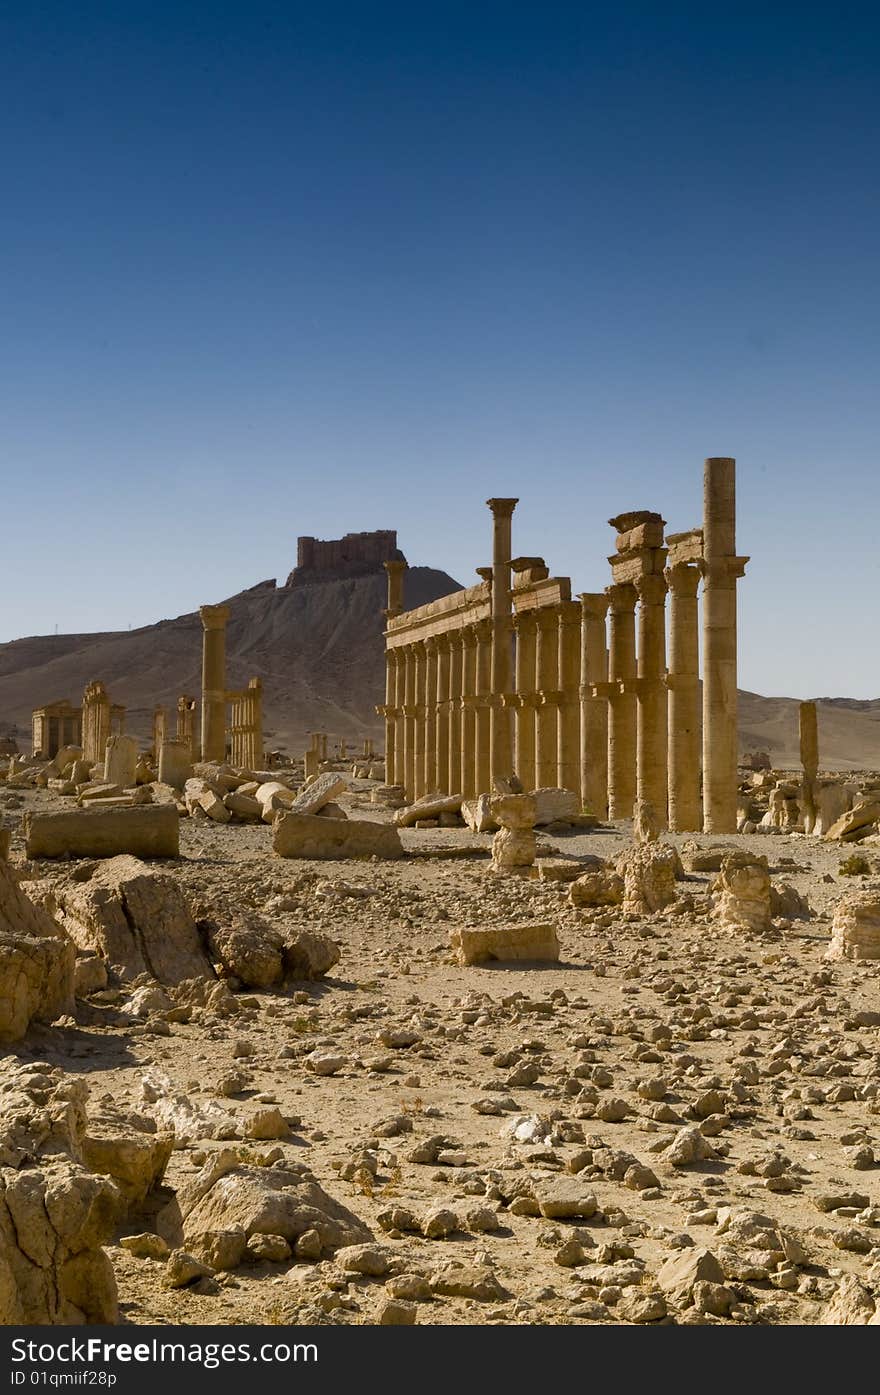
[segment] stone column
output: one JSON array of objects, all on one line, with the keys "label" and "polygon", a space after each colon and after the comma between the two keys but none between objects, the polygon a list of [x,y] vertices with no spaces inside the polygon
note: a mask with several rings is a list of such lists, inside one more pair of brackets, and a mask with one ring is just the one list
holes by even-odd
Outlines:
[{"label": "stone column", "polygon": [[475,762],[476,734],[475,728],[476,666],[476,635],[473,625],[468,625],[462,629],[462,691],[461,776],[462,792],[466,798],[472,798],[477,794]]},{"label": "stone column", "polygon": [[[398,650],[386,647],[386,676],[385,699],[383,710],[385,721],[385,751],[386,783],[391,784],[396,783],[396,691]],[[365,740],[365,758],[367,753]]]},{"label": "stone column", "polygon": [[438,788],[436,733],[437,728],[438,676],[438,646],[436,637],[432,636],[426,639],[424,647],[426,656],[424,710],[424,793],[435,792]]},{"label": "stone column", "polygon": [[559,604],[558,677],[557,687],[560,695],[558,715],[557,750],[557,783],[559,787],[572,790],[579,794],[580,788],[580,681],[581,653],[581,605],[576,601],[566,601]]},{"label": "stone column", "polygon": [[515,614],[516,646],[515,683],[516,693],[515,724],[516,739],[515,758],[516,773],[526,792],[536,788],[535,748],[536,730],[536,639],[537,627],[536,612],[529,610]]},{"label": "stone column", "polygon": [[634,612],[637,594],[631,583],[620,583],[607,588],[610,613],[609,640],[609,685],[608,782],[608,810],[610,819],[632,818],[636,794],[636,708],[635,685],[636,673]]},{"label": "stone column", "polygon": [[413,798],[417,800],[425,794],[425,729],[427,656],[424,641],[419,641],[413,645],[414,657],[414,774]]},{"label": "stone column", "polygon": [[491,765],[491,734],[496,715],[496,709],[492,702],[499,700],[499,694],[492,691],[493,621],[485,620],[475,624],[476,648],[475,674],[476,682],[476,703],[474,727],[475,737],[475,793],[491,793],[493,779]]},{"label": "stone column", "polygon": [[248,690],[251,757],[250,768],[257,769],[262,768],[264,761],[263,732],[262,723],[262,680],[258,677],[254,677],[249,680]]},{"label": "stone column", "polygon": [[639,577],[635,584],[639,599],[639,627],[637,705],[637,800],[651,805],[658,827],[667,827],[668,786],[667,781],[667,715],[665,606],[666,584],[662,574],[648,573]]},{"label": "stone column", "polygon": [[406,778],[405,757],[406,740],[405,735],[405,717],[404,713],[406,672],[406,653],[404,648],[394,647],[394,713],[393,717],[394,737],[394,784],[405,785]]},{"label": "stone column", "polygon": [[226,753],[226,669],[225,630],[229,615],[229,607],[225,605],[204,605],[199,611],[203,626],[202,711],[202,760],[224,762]]},{"label": "stone column", "polygon": [[390,560],[383,563],[387,574],[387,604],[384,614],[387,619],[395,618],[403,612],[403,594],[404,574],[407,569],[407,563],[402,560]]},{"label": "stone column", "polygon": [[580,788],[582,805],[587,812],[601,819],[606,818],[608,801],[608,689],[601,693],[594,692],[594,686],[607,684],[608,665],[605,620],[609,600],[604,593],[582,593],[579,598],[581,603],[581,663],[580,686],[581,722],[581,759]]},{"label": "stone column", "polygon": [[449,680],[448,727],[449,735],[448,758],[448,786],[450,794],[462,793],[462,737],[463,715],[462,700],[463,686],[463,635],[460,629],[448,632],[450,650],[449,661]]},{"label": "stone column", "polygon": [[495,778],[509,779],[513,773],[513,759],[511,725],[511,710],[506,701],[511,691],[513,640],[511,582],[511,556],[512,514],[518,500],[514,498],[494,498],[487,501],[493,515],[493,546],[490,691],[492,696],[490,727],[490,778],[487,784],[487,791]]},{"label": "stone column", "polygon": [[447,794],[458,793],[449,786],[450,681],[450,650],[449,635],[444,633],[436,636],[436,661],[437,665],[435,723],[435,751],[434,760],[437,784],[441,791]]},{"label": "stone column", "polygon": [[704,831],[708,833],[731,833],[737,831],[738,760],[737,703],[737,579],[743,575],[748,558],[736,556],[735,533],[735,460],[731,458],[710,458],[705,461],[704,486],[703,561],[703,803]]},{"label": "stone column", "polygon": [[698,565],[679,563],[668,568],[665,573],[670,595],[670,644],[668,686],[668,768],[670,829],[677,832],[702,830],[701,785],[701,750],[698,607],[697,594],[700,578]]},{"label": "stone column", "polygon": [[805,832],[812,833],[816,819],[816,782],[819,764],[817,706],[814,701],[800,702],[799,716],[800,757],[803,768],[802,802]]},{"label": "stone column", "polygon": [[404,726],[404,782],[406,800],[411,802],[415,797],[415,751],[416,729],[415,664],[414,646],[408,645],[401,649],[404,657],[404,700],[403,704]]},{"label": "stone column", "polygon": [[559,631],[558,610],[556,606],[545,606],[536,610],[537,624],[536,660],[538,699],[536,730],[536,788],[554,787],[557,779],[558,747],[558,649]]}]

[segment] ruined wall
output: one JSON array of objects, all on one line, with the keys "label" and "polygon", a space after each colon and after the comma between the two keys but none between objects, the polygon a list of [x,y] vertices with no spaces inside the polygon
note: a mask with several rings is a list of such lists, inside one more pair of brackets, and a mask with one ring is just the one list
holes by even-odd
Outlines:
[{"label": "ruined wall", "polygon": [[287,578],[286,586],[293,586],[312,581],[335,579],[360,575],[380,569],[386,560],[402,559],[402,553],[398,550],[396,530],[380,530],[372,532],[350,533],[337,540],[321,540],[308,536],[299,537],[297,543],[297,566]]}]

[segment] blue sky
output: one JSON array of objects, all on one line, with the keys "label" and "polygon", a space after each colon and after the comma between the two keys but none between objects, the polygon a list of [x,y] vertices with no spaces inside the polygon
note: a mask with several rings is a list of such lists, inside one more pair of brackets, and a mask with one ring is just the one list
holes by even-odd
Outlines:
[{"label": "blue sky", "polygon": [[739,549],[753,558],[741,589],[740,685],[766,694],[880,696],[880,470],[878,466],[878,21],[870,6],[458,4],[40,4],[0,14],[0,641],[27,634],[124,628],[180,613],[291,569],[297,537],[393,526],[410,561],[444,568],[466,584],[491,555],[489,495],[516,494],[515,551],[542,555],[580,591],[608,584],[609,517],[632,506],[660,510],[674,531],[700,522],[702,457],[732,454],[739,460]]}]

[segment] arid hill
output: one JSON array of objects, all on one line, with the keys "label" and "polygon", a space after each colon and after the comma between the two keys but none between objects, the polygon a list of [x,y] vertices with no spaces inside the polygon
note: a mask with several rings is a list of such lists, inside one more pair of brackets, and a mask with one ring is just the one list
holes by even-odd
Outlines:
[{"label": "arid hill", "polygon": [[[227,686],[244,687],[251,676],[259,675],[264,681],[264,731],[267,748],[301,749],[313,729],[358,742],[365,736],[381,737],[385,726],[373,709],[384,700],[385,669],[382,636],[387,589],[386,572],[379,568],[365,575],[300,582],[288,587],[267,580],[227,600],[232,613],[227,629]],[[86,683],[98,677],[104,682],[113,701],[127,705],[126,730],[147,740],[151,733],[154,706],[175,708],[178,694],[200,695],[202,627],[197,611],[132,631],[27,638],[0,645],[0,734],[15,725],[22,749],[29,749],[31,709],[65,697],[78,704]],[[424,604],[458,588],[459,584],[443,572],[426,567],[410,567],[405,576],[404,603],[407,608]]]},{"label": "arid hill", "polygon": [[[229,688],[244,686],[252,675],[260,675],[265,685],[265,733],[267,746],[300,750],[312,729],[353,741],[382,736],[383,727],[373,708],[384,699],[383,612],[386,601],[386,575],[380,566],[366,574],[298,580],[292,587],[265,581],[229,599],[231,614],[227,635]],[[158,703],[174,709],[179,693],[200,694],[202,627],[196,611],[137,630],[108,633],[31,637],[0,645],[0,733],[17,726],[21,748],[29,749],[31,708],[64,697],[78,704],[87,681],[101,677],[114,701],[128,706],[127,729],[146,740],[150,735],[153,709]],[[822,698],[819,704],[820,752],[823,769],[880,769],[880,699]],[[798,766],[798,700],[740,692],[740,751],[766,750],[775,766]],[[454,591],[459,584],[443,571],[414,566],[406,572],[404,603],[408,609]]]}]

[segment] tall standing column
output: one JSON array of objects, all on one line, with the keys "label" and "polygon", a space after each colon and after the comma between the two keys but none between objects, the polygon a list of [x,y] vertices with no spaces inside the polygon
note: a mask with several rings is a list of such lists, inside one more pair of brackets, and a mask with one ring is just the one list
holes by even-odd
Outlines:
[{"label": "tall standing column", "polygon": [[[386,781],[391,784],[404,782],[402,738],[402,714],[394,709],[402,706],[402,699],[397,693],[400,664],[400,650],[388,647],[386,642],[385,752]],[[403,612],[403,580],[407,565],[404,560],[390,560],[383,563],[387,576],[387,601],[384,613],[386,621],[391,621]]]},{"label": "tall standing column", "polygon": [[436,659],[437,665],[436,680],[435,743],[434,766],[436,774],[436,782],[441,791],[447,794],[453,794],[457,792],[451,789],[449,783],[450,656],[449,634],[444,633],[436,637]]},{"label": "tall standing column", "polygon": [[817,707],[814,701],[800,702],[799,711],[800,756],[803,769],[802,802],[805,832],[812,833],[816,819],[816,783],[819,761]]},{"label": "tall standing column", "polygon": [[466,798],[473,798],[477,794],[475,762],[476,740],[476,661],[477,639],[474,626],[469,624],[462,629],[462,685],[461,772],[462,792]]},{"label": "tall standing column", "polygon": [[702,830],[702,814],[700,794],[701,770],[701,748],[698,605],[697,594],[700,578],[699,566],[692,564],[678,563],[667,568],[665,573],[670,595],[670,642],[668,686],[668,768],[670,829],[677,832]]},{"label": "tall standing column", "polygon": [[537,709],[536,734],[536,788],[555,787],[557,776],[558,750],[558,648],[559,631],[558,611],[556,606],[546,606],[537,609],[537,643],[536,650],[537,686],[540,705]]},{"label": "tall standing column", "polygon": [[396,766],[396,686],[398,650],[386,647],[386,684],[384,709],[385,725],[385,775],[387,784],[395,784],[397,779]]},{"label": "tall standing column", "polygon": [[393,717],[394,743],[394,784],[406,786],[406,720],[405,716],[406,652],[404,648],[397,647],[393,650],[394,658],[394,712]]},{"label": "tall standing column", "polygon": [[449,632],[450,653],[449,658],[449,685],[448,724],[449,736],[448,759],[448,787],[450,795],[463,792],[462,778],[463,672],[463,635],[461,630],[454,630]]},{"label": "tall standing column", "polygon": [[735,533],[735,460],[731,458],[710,458],[705,461],[704,478],[703,567],[703,799],[704,831],[708,833],[731,833],[737,830],[737,763],[738,743],[737,720],[737,579],[743,575],[748,558],[736,556]]},{"label": "tall standing column", "polygon": [[474,628],[476,640],[476,696],[474,729],[475,733],[475,793],[489,793],[492,789],[491,756],[491,730],[497,709],[490,704],[500,696],[492,690],[492,666],[493,628],[491,620],[477,622]]},{"label": "tall standing column", "polygon": [[404,661],[404,783],[406,800],[411,801],[415,800],[415,767],[416,763],[415,750],[416,735],[415,654],[413,645],[408,645],[403,649]]},{"label": "tall standing column", "polygon": [[635,584],[639,599],[638,679],[637,690],[637,799],[650,805],[660,826],[666,827],[668,796],[667,767],[667,716],[665,607],[666,585],[663,574],[649,573],[639,577]]},{"label": "tall standing column", "polygon": [[566,601],[559,604],[558,679],[559,701],[557,743],[557,785],[562,788],[580,793],[580,706],[579,702],[581,655],[581,605],[576,601]]},{"label": "tall standing column", "polygon": [[489,789],[494,778],[509,779],[513,773],[511,710],[507,700],[510,696],[513,643],[511,580],[511,556],[512,514],[518,500],[514,498],[494,498],[487,501],[493,515],[493,548],[491,642],[490,774]]},{"label": "tall standing column", "polygon": [[202,713],[202,760],[224,762],[226,753],[226,666],[225,631],[230,611],[227,605],[204,605],[199,611],[203,626]]},{"label": "tall standing column", "polygon": [[426,666],[425,673],[424,717],[424,793],[436,792],[438,786],[436,738],[437,723],[438,649],[436,637],[432,636],[425,641]]},{"label": "tall standing column", "polygon": [[608,599],[604,593],[581,593],[581,663],[580,686],[581,721],[581,768],[580,785],[582,805],[587,812],[601,819],[607,815],[608,795],[608,712],[607,689],[602,696],[594,691],[594,685],[607,685],[608,663],[606,636],[606,618]]},{"label": "tall standing column", "polygon": [[636,589],[631,583],[620,583],[607,588],[610,612],[609,639],[609,720],[608,743],[608,812],[611,819],[632,818],[636,794],[636,698],[635,617]]},{"label": "tall standing column", "polygon": [[536,613],[532,610],[518,612],[514,617],[516,636],[515,685],[516,693],[515,724],[516,743],[515,754],[515,771],[525,791],[536,788],[535,753],[536,715],[536,640],[537,626]]},{"label": "tall standing column", "polygon": [[425,727],[427,654],[424,641],[419,641],[413,645],[414,657],[414,780],[413,798],[419,800],[425,793],[425,767],[426,733]]}]

